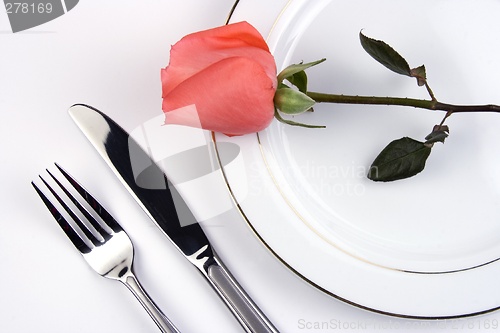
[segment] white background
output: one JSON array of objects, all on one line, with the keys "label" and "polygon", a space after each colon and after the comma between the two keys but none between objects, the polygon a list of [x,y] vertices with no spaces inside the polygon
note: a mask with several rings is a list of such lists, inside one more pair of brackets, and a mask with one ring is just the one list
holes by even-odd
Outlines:
[{"label": "white background", "polygon": [[[68,107],[75,103],[87,103],[107,113],[128,131],[161,113],[160,68],[167,66],[170,46],[187,33],[224,24],[234,0],[194,1],[148,1],[82,1],[72,10],[60,18],[24,32],[12,34],[5,11],[0,11],[0,148],[0,203],[0,332],[18,333],[41,332],[157,332],[156,327],[125,287],[116,282],[101,278],[88,267],[55,223],[31,188],[30,181],[55,161],[59,162],[90,190],[121,223],[131,236],[136,248],[136,272],[144,287],[182,332],[240,332],[241,328],[219,299],[196,271],[172,246],[139,208],[83,136],[67,114]],[[500,317],[497,313],[466,319],[443,321],[422,321],[399,319],[368,312],[338,301],[307,284],[280,263],[257,239],[236,211],[230,211],[205,224],[205,228],[228,267],[281,332],[368,332],[385,330],[393,332],[422,331],[429,332],[494,330],[487,326]],[[278,13],[283,2],[275,2],[266,10]]]}]

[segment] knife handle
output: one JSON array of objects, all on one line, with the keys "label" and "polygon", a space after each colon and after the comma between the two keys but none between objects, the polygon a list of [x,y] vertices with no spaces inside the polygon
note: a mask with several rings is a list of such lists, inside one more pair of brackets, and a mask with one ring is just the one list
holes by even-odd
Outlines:
[{"label": "knife handle", "polygon": [[123,280],[121,280],[134,295],[148,313],[153,320],[156,324],[162,333],[181,333],[174,325],[171,321],[158,307],[142,287],[136,277],[134,273],[130,272]]},{"label": "knife handle", "polygon": [[214,258],[216,262],[206,268],[208,278],[212,285],[229,308],[238,320],[247,333],[280,333],[246,293],[242,288],[225,268],[217,258]]}]

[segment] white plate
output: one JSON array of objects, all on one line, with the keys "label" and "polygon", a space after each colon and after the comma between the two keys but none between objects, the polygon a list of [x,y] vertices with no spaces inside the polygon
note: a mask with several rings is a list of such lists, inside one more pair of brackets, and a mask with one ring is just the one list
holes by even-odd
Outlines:
[{"label": "white plate", "polygon": [[[218,134],[215,141],[239,144],[245,165],[246,183],[242,186],[242,173],[226,170],[226,180],[243,215],[259,237],[279,259],[293,271],[314,286],[347,302],[376,311],[395,315],[422,318],[466,316],[494,310],[500,306],[500,288],[494,288],[500,275],[500,195],[500,114],[453,115],[448,122],[451,134],[445,145],[439,144],[434,148],[425,171],[411,179],[390,183],[374,183],[365,178],[369,165],[380,150],[393,139],[409,136],[422,140],[441,119],[442,113],[398,107],[352,106],[324,104],[316,107],[314,113],[296,117],[296,121],[327,125],[327,129],[306,129],[283,125],[275,121],[268,129],[256,135],[228,138]],[[500,36],[494,13],[500,12],[500,2],[487,1],[478,6],[466,1],[426,1],[395,3],[391,1],[307,1],[289,0],[277,16],[275,8],[266,17],[265,2],[252,2],[253,9],[249,10],[249,1],[240,1],[231,21],[247,20],[259,27],[271,28],[267,40],[280,68],[302,61],[307,62],[326,57],[326,62],[308,71],[310,91],[352,94],[427,98],[425,89],[417,87],[414,80],[391,73],[368,56],[359,45],[358,34],[361,29],[369,36],[386,41],[406,57],[412,67],[426,65],[430,84],[440,101],[461,104],[500,103],[496,79],[500,74],[500,62],[496,59],[500,46],[491,44],[490,36]]]}]

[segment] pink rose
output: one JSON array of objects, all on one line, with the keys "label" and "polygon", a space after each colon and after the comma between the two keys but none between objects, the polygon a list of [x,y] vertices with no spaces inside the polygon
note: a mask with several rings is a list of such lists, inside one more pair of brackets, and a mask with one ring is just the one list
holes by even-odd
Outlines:
[{"label": "pink rose", "polygon": [[163,104],[162,108],[166,115],[166,124],[178,124],[199,127],[233,136],[256,132],[266,128],[274,117],[274,104],[273,99],[277,88],[276,65],[265,41],[258,31],[246,21],[190,34],[184,37],[171,48],[169,65],[161,71]]}]

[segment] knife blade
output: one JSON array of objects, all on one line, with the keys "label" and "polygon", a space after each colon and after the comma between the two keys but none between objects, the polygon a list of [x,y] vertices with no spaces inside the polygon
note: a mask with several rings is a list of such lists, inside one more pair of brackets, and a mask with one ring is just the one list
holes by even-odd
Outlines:
[{"label": "knife blade", "polygon": [[[184,256],[193,264],[212,287],[231,311],[246,332],[279,332],[238,283],[225,266],[214,250],[200,225],[179,193],[158,165],[128,133],[114,121],[102,112],[90,106],[82,104],[76,104],[69,108],[69,114],[87,138],[145,212]],[[134,171],[131,157],[134,161],[138,161],[147,166],[138,176]],[[142,183],[156,184],[155,188],[137,185]]]}]

